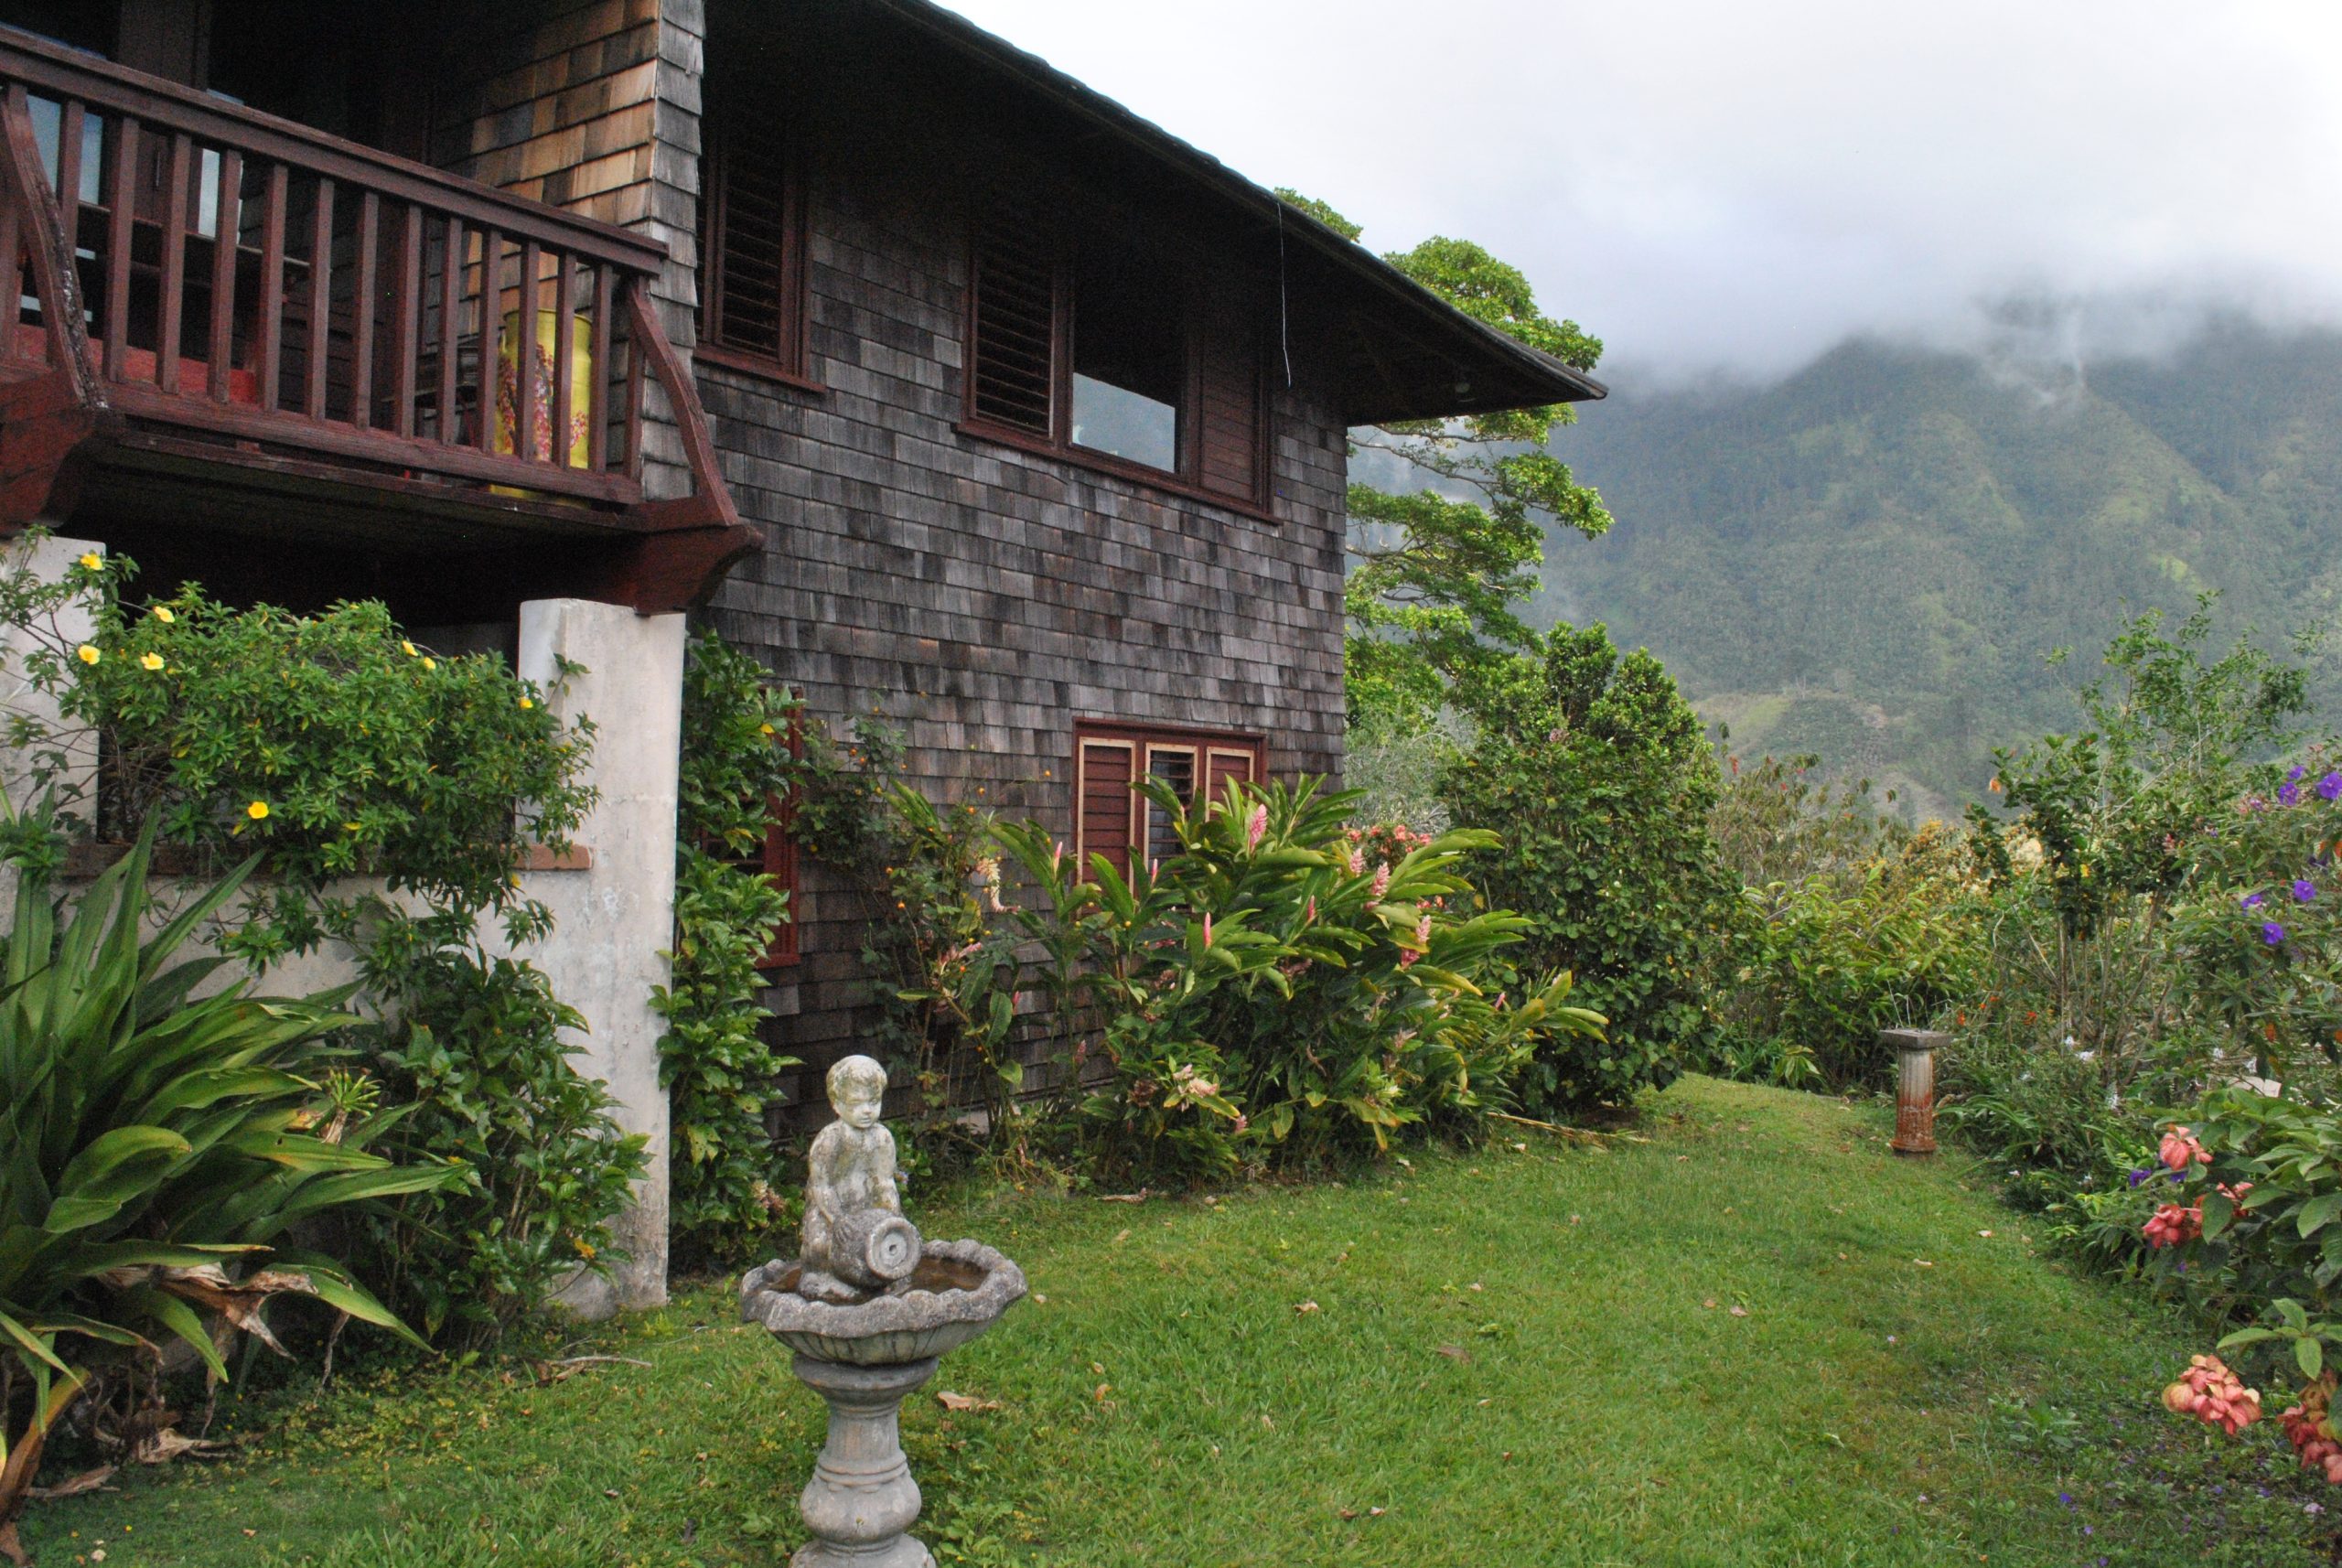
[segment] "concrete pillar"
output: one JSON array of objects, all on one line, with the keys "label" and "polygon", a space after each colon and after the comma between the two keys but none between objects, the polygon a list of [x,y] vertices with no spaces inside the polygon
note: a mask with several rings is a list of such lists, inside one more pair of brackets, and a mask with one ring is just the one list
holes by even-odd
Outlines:
[{"label": "concrete pillar", "polygon": [[652,989],[669,983],[666,951],[672,939],[673,876],[685,618],[679,614],[645,618],[626,607],[579,600],[546,600],[521,605],[517,663],[521,676],[552,688],[562,658],[586,668],[553,696],[553,709],[565,718],[590,716],[596,726],[590,779],[601,795],[575,837],[593,854],[590,869],[526,875],[523,887],[553,910],[553,938],[528,955],[548,976],[554,994],[585,1015],[589,1029],[574,1061],[580,1073],[604,1081],[618,1103],[613,1114],[626,1131],[648,1135],[650,1165],[632,1206],[614,1222],[614,1240],[629,1256],[611,1265],[607,1278],[583,1273],[562,1294],[562,1304],[586,1316],[660,1305],[666,1301],[669,1107],[658,1076],[661,1022],[650,1006]]}]

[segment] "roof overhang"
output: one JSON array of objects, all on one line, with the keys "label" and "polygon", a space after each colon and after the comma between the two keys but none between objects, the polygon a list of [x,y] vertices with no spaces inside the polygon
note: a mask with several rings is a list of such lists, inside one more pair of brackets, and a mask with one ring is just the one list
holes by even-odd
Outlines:
[{"label": "roof overhang", "polygon": [[928,0],[867,0],[874,5],[969,60],[1053,104],[1273,234],[1286,261],[1287,283],[1319,359],[1332,365],[1333,392],[1350,424],[1373,424],[1602,399],[1607,392],[1602,382],[1457,310],[1376,254],[1280,199],[1274,193],[1032,55]]}]

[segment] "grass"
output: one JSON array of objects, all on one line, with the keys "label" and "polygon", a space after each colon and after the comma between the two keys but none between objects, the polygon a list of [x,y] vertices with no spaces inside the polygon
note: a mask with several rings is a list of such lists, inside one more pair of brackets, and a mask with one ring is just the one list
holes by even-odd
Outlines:
[{"label": "grass", "polygon": [[[1135,1206],[1004,1193],[931,1218],[930,1230],[983,1236],[1023,1261],[1037,1292],[987,1337],[949,1358],[934,1385],[1000,1404],[951,1415],[924,1393],[905,1411],[905,1438],[929,1503],[922,1533],[945,1564],[2075,1564],[2190,1562],[2270,1565],[2331,1562],[2333,1534],[2268,1423],[2232,1444],[2164,1414],[2154,1396],[2196,1345],[2162,1308],[2047,1260],[1963,1160],[1896,1161],[1876,1109],[1693,1079],[1657,1100],[1640,1133],[1601,1151],[1544,1140],[1413,1157],[1365,1181]],[[650,1364],[602,1363],[547,1386],[516,1365],[417,1374],[237,1409],[253,1435],[232,1461],[125,1476],[122,1490],[35,1506],[26,1532],[46,1563],[230,1565],[776,1564],[802,1537],[793,1505],[820,1439],[819,1405],[774,1346],[734,1324],[729,1291],[714,1285],[594,1335],[591,1348]]]}]

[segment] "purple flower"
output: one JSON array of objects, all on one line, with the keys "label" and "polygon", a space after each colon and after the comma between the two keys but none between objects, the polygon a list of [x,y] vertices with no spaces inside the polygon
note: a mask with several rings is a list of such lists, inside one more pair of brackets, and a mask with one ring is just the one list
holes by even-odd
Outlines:
[{"label": "purple flower", "polygon": [[2277,791],[2277,799],[2282,805],[2289,807],[2298,804],[2301,795],[2299,784],[2289,781],[2280,786]]},{"label": "purple flower", "polygon": [[2286,931],[2283,926],[2273,921],[2262,923],[2261,931],[2262,939],[2265,944],[2273,947],[2281,944],[2286,940]]},{"label": "purple flower", "polygon": [[2313,883],[2306,878],[2295,880],[2292,885],[2292,892],[2296,901],[2305,903],[2312,900],[2316,895],[2317,890]]},{"label": "purple flower", "polygon": [[2329,771],[2319,779],[2315,789],[2321,798],[2332,801],[2342,796],[2342,771]]},{"label": "purple flower", "polygon": [[2134,1189],[2144,1182],[2152,1173],[2148,1167],[2138,1167],[2131,1170],[2127,1176],[2130,1187]]},{"label": "purple flower", "polygon": [[2263,905],[2263,896],[2257,891],[2244,897],[2240,902],[2240,908],[2246,911],[2260,908]]},{"label": "purple flower", "polygon": [[2287,774],[2287,782],[2297,782],[2305,776],[2306,770],[2304,766],[2296,765]]}]

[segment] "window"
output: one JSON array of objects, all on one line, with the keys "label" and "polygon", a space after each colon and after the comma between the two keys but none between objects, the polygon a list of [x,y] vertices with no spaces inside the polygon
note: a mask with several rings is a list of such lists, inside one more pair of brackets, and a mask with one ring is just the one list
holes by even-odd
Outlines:
[{"label": "window", "polygon": [[1133,788],[1133,779],[1148,776],[1166,783],[1192,811],[1222,795],[1229,779],[1255,783],[1264,779],[1265,746],[1260,736],[1132,725],[1107,721],[1083,721],[1076,725],[1077,780],[1075,849],[1079,862],[1086,866],[1092,853],[1103,854],[1119,871],[1128,874],[1132,846],[1140,845],[1147,861],[1159,861],[1179,852],[1167,811]]},{"label": "window", "polygon": [[701,350],[715,363],[791,379],[803,376],[805,291],[802,150],[782,119],[751,91],[712,80],[705,88],[707,111],[704,123]]},{"label": "window", "polygon": [[998,199],[972,224],[970,355],[966,429],[1247,509],[1265,508],[1268,441],[1262,382],[1261,314],[1252,291],[1231,267],[1202,263],[1178,246],[1103,220],[1074,221],[1072,239],[1037,205]]}]

